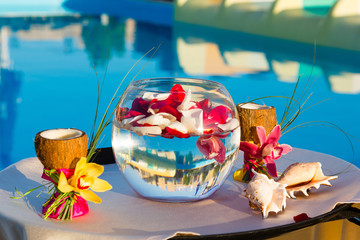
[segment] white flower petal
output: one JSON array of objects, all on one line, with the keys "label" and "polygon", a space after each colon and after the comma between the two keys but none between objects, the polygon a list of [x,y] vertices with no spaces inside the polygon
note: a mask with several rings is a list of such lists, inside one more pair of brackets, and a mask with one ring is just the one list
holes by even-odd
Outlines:
[{"label": "white flower petal", "polygon": [[138,121],[139,124],[148,124],[156,126],[160,126],[162,130],[163,129],[171,123],[171,122],[168,118],[164,118],[164,117],[162,113],[157,113],[159,114],[150,115],[149,117],[143,118]]},{"label": "white flower petal", "polygon": [[227,123],[223,124],[219,124],[218,127],[224,131],[231,131],[238,127],[239,125],[239,121],[235,118],[230,119]]},{"label": "white flower petal", "polygon": [[183,101],[177,108],[177,110],[181,111],[190,109],[191,107],[196,105],[196,103],[192,102],[191,101],[191,89],[187,89],[189,90],[187,91],[185,97]]},{"label": "white flower petal", "polygon": [[142,118],[146,116],[144,115],[140,115],[130,118],[123,119],[121,123],[122,127],[126,128],[127,129],[129,128],[129,124]]},{"label": "white flower petal", "polygon": [[160,127],[158,126],[147,126],[143,127],[132,127],[129,129],[135,133],[140,136],[147,135],[160,135],[162,131]]},{"label": "white flower petal", "polygon": [[182,111],[183,117],[182,115],[181,122],[185,127],[186,127],[189,132],[197,134],[202,134],[203,132],[203,110],[201,109],[192,109],[190,110]]},{"label": "white flower petal", "polygon": [[176,122],[172,122],[168,127],[172,129],[174,129],[184,134],[187,134],[188,132],[187,127],[186,129],[185,125],[178,121],[174,121]]}]

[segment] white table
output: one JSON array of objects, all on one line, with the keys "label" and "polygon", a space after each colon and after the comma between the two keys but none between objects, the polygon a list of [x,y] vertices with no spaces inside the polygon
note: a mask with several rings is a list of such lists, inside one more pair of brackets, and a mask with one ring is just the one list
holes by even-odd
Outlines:
[{"label": "white table", "polygon": [[[0,239],[92,239],[163,239],[172,235],[177,232],[190,232],[202,235],[231,233],[265,229],[282,226],[294,223],[293,217],[301,213],[307,213],[309,217],[315,217],[329,212],[339,203],[360,203],[360,170],[352,165],[344,172],[340,173],[338,179],[331,181],[333,187],[322,186],[317,190],[311,190],[309,197],[299,196],[295,199],[288,199],[285,211],[278,214],[270,214],[268,219],[263,220],[259,212],[249,209],[248,200],[240,195],[246,185],[235,181],[230,176],[223,186],[213,195],[209,198],[201,201],[188,203],[166,203],[147,200],[136,194],[126,183],[115,164],[105,165],[105,172],[101,177],[114,186],[113,190],[97,194],[103,199],[103,203],[98,205],[89,203],[90,212],[85,216],[69,221],[43,220],[41,216],[42,205],[48,197],[47,193],[36,198],[38,192],[30,194],[24,199],[15,200],[10,198],[14,193],[15,186],[20,191],[25,192],[41,183],[42,166],[37,158],[29,158],[21,161],[0,172]],[[282,171],[290,164],[296,162],[309,162],[318,161],[322,163],[324,173],[328,175],[339,172],[349,166],[349,163],[332,156],[301,149],[295,149],[277,161],[278,170]],[[241,167],[242,161],[238,160],[233,171]],[[238,158],[242,160],[242,155]]]}]

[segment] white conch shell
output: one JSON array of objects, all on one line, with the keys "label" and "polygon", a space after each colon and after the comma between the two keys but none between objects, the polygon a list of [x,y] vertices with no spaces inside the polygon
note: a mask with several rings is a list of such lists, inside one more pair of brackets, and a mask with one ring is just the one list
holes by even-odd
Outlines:
[{"label": "white conch shell", "polygon": [[251,205],[255,206],[260,209],[262,214],[263,218],[267,218],[269,213],[269,212],[273,212],[277,213],[285,209],[286,205],[286,201],[287,193],[284,185],[276,182],[272,179],[269,179],[266,175],[253,171],[254,175],[252,179],[249,183],[244,191],[244,196],[249,199]]},{"label": "white conch shell", "polygon": [[322,171],[320,162],[313,162],[311,163],[295,163],[290,165],[279,178],[276,182],[286,185],[286,189],[291,198],[296,198],[294,194],[295,192],[300,191],[306,196],[308,196],[307,190],[313,187],[317,189],[322,185],[332,186],[329,181],[337,178],[337,176],[325,176]]}]

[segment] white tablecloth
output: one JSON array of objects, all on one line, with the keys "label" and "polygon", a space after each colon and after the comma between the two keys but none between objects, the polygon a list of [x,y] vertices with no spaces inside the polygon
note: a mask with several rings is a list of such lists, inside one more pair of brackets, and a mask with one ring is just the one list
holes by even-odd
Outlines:
[{"label": "white tablecloth", "polygon": [[[41,207],[48,197],[47,193],[36,197],[39,191],[35,191],[23,199],[14,200],[10,198],[15,192],[15,186],[20,192],[25,192],[41,183],[42,166],[37,158],[29,158],[21,161],[0,172],[0,239],[78,239],[164,239],[178,232],[190,232],[203,235],[246,231],[273,227],[293,223],[293,217],[301,213],[307,213],[309,217],[316,217],[333,209],[337,203],[351,203],[360,202],[360,170],[352,165],[345,171],[339,174],[339,178],[330,182],[334,187],[321,186],[320,190],[312,189],[309,197],[299,195],[296,199],[288,199],[286,210],[276,215],[271,213],[268,219],[262,219],[259,212],[251,210],[246,199],[241,194],[246,185],[235,181],[230,176],[224,185],[211,197],[202,201],[186,203],[166,203],[147,200],[136,194],[126,183],[115,164],[106,165],[104,174],[100,177],[112,184],[113,190],[98,195],[103,199],[102,204],[89,204],[90,212],[85,216],[69,221],[45,220],[41,218]],[[293,162],[310,162],[317,161],[322,162],[324,173],[328,175],[339,172],[347,167],[349,163],[335,157],[306,150],[296,149],[277,161],[278,170],[282,171]],[[233,172],[242,165],[242,161],[238,160]],[[242,155],[238,158],[242,160]]]}]

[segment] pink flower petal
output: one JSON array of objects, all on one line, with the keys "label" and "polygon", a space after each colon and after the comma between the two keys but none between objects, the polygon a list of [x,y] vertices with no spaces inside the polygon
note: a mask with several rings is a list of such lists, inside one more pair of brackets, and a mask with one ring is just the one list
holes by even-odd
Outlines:
[{"label": "pink flower petal", "polygon": [[239,149],[245,153],[249,154],[254,157],[258,155],[259,147],[255,144],[249,142],[243,141],[241,141]]},{"label": "pink flower petal", "polygon": [[276,125],[269,134],[266,139],[266,143],[277,144],[279,139],[280,139],[281,134],[281,130],[280,125]]},{"label": "pink flower petal", "polygon": [[280,147],[282,147],[283,151],[282,149],[282,154],[284,155],[290,152],[291,150],[292,152],[292,147],[289,145],[285,144],[281,144]]},{"label": "pink flower petal", "polygon": [[266,141],[266,133],[265,128],[261,126],[257,126],[256,128],[258,137],[260,141],[260,146],[262,146]]},{"label": "pink flower petal", "polygon": [[268,157],[267,156],[267,160],[265,161],[265,158],[264,161],[265,162],[267,162],[266,165],[267,170],[268,168],[268,174],[269,172],[270,176],[274,177],[278,177],[275,163],[273,160]]}]

